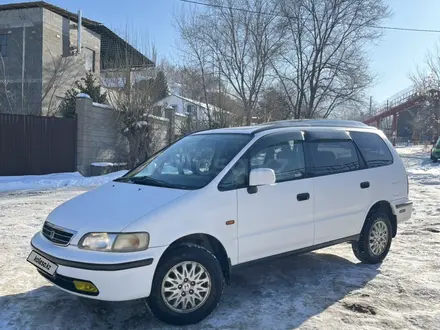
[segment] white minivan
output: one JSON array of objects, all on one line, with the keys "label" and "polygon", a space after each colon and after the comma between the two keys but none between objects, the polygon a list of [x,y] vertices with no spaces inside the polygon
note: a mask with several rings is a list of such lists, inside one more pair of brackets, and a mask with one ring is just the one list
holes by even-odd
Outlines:
[{"label": "white minivan", "polygon": [[84,297],[117,302],[145,297],[153,314],[164,322],[180,325],[199,322],[211,313],[219,302],[225,283],[229,283],[234,266],[271,257],[306,252],[349,241],[356,257],[364,263],[379,263],[386,257],[399,223],[410,218],[413,204],[408,200],[408,178],[400,157],[381,131],[354,121],[306,120],[274,122],[262,125],[202,131],[182,138],[158,153],[119,179],[83,194],[57,207],[49,216],[31,242],[32,250],[27,260],[37,267],[40,274],[63,290]]}]

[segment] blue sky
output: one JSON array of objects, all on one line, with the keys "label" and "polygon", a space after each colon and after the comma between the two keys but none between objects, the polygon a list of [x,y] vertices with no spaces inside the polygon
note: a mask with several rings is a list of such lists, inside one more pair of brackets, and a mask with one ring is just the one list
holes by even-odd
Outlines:
[{"label": "blue sky", "polygon": [[[131,31],[135,31],[144,42],[147,36],[150,41],[155,43],[160,57],[165,57],[171,60],[179,60],[175,46],[178,41],[178,35],[175,30],[173,20],[173,13],[182,10],[182,3],[178,0],[47,0],[48,2],[71,11],[82,9],[85,17],[101,22],[118,32],[125,31],[127,26]],[[423,60],[427,51],[440,41],[440,33],[403,32],[399,31],[385,31],[385,35],[377,45],[371,46],[368,53],[371,61],[371,69],[377,76],[376,84],[371,89],[370,93],[376,101],[381,102],[409,86],[408,73],[415,69],[418,64],[423,64]],[[390,26],[433,29],[440,30],[440,0],[389,0],[390,7],[395,14],[383,24]],[[25,1],[0,0],[0,4]]]}]

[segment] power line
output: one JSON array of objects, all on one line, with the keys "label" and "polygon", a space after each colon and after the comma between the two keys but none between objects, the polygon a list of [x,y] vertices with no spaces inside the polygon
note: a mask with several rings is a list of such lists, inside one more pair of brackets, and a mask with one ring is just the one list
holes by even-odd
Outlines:
[{"label": "power line", "polygon": [[[192,4],[215,8],[226,9],[244,12],[254,14],[259,14],[268,15],[276,17],[281,17],[293,19],[298,19],[298,17],[294,16],[281,15],[279,14],[264,12],[255,11],[243,8],[233,7],[216,4],[210,4],[198,1],[192,0],[179,0],[179,1]],[[368,25],[369,27],[378,29],[387,30],[391,30],[411,32],[437,33],[440,33],[440,30],[429,29],[415,28],[398,27],[388,26],[372,25]]]}]

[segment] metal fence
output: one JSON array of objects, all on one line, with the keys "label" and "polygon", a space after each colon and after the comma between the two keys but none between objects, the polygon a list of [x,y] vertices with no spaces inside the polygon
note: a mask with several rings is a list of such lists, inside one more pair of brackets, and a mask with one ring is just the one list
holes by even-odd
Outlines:
[{"label": "metal fence", "polygon": [[0,176],[11,175],[25,175],[70,172],[75,171],[76,167],[76,154],[77,126],[76,119],[70,119],[47,117],[4,114],[0,114]]}]

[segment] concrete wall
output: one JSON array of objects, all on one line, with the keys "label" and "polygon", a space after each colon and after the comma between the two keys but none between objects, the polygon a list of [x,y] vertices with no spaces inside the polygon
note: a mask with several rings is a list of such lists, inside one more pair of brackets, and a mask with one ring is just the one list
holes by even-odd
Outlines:
[{"label": "concrete wall", "polygon": [[42,59],[43,67],[42,73],[43,81],[42,91],[47,94],[43,101],[43,115],[50,115],[56,111],[66,91],[74,86],[74,82],[85,76],[86,71],[85,60],[86,53],[94,52],[94,72],[98,77],[100,73],[100,36],[84,27],[82,27],[82,48],[81,53],[77,56],[77,24],[72,21],[46,9],[43,9],[43,55]]},{"label": "concrete wall", "polygon": [[74,82],[86,74],[85,55],[94,52],[94,65],[96,76],[100,74],[100,35],[82,27],[82,53],[77,57],[77,26],[74,22],[44,8],[26,8],[0,11],[0,34],[7,36],[7,56],[0,56],[0,112],[7,113],[42,115],[51,115],[55,113],[66,91],[73,86]]},{"label": "concrete wall", "polygon": [[91,162],[117,162],[115,163],[127,162],[128,142],[125,137],[121,134],[122,129],[119,125],[114,111],[109,107],[104,105],[93,103],[92,99],[86,96],[77,98],[76,106],[78,130],[77,133],[77,167],[78,171],[85,175],[90,175],[91,167]]},{"label": "concrete wall", "polygon": [[0,34],[5,35],[7,42],[7,50],[6,54],[0,55],[0,112],[6,113],[27,114],[40,114],[41,104],[42,78],[42,14],[43,10],[40,8],[30,8],[26,9],[21,9],[0,11]]},{"label": "concrete wall", "polygon": [[[128,159],[128,155],[129,147],[127,138],[122,133],[123,128],[117,119],[117,113],[110,106],[94,103],[88,96],[83,94],[78,97],[76,101],[76,108],[78,129],[77,134],[77,169],[84,175],[91,175],[91,163],[98,162],[126,163]],[[173,111],[167,110],[167,118],[155,116],[149,116],[147,120],[153,121],[157,142],[157,149],[160,149],[173,141],[179,134],[178,126],[186,121],[186,117],[182,115],[175,115]]]}]

